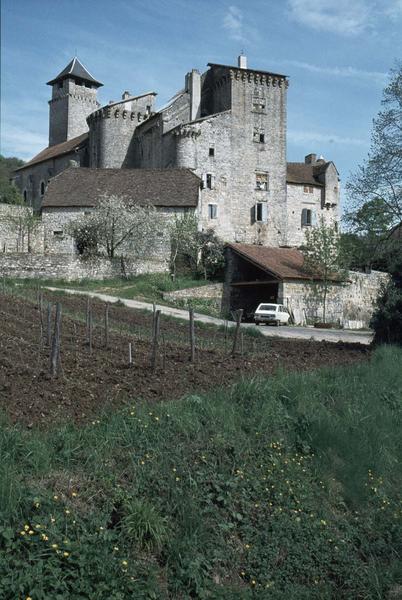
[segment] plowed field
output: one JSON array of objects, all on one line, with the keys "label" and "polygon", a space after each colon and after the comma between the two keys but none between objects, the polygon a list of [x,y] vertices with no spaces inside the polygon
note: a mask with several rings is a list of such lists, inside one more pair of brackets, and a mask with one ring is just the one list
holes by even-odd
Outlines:
[{"label": "plowed field", "polygon": [[[44,295],[41,312],[37,303],[15,296],[0,294],[0,408],[12,422],[18,422],[28,427],[37,426],[46,427],[57,421],[87,422],[104,410],[141,399],[164,401],[187,394],[233,384],[241,379],[263,374],[271,375],[280,368],[286,370],[307,370],[323,366],[344,365],[368,359],[371,350],[360,345],[293,340],[269,339],[244,335],[242,349],[235,357],[231,357],[232,333],[196,325],[197,350],[195,363],[189,362],[188,323],[161,318],[157,368],[153,371],[150,364],[152,315],[115,305],[109,306],[109,345],[105,348],[104,320],[105,304],[91,300],[94,326],[92,353],[88,345],[86,322],[86,298],[54,295]],[[53,322],[55,301],[60,301],[62,306],[61,361],[58,376],[51,378],[49,371],[49,348],[47,342],[47,304],[51,301]],[[131,341],[133,350],[133,365],[128,365],[128,345]]]}]

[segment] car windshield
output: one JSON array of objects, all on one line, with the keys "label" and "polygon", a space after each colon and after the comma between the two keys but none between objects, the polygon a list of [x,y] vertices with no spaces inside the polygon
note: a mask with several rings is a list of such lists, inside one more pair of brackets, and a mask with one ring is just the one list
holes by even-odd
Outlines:
[{"label": "car windshield", "polygon": [[261,304],[258,308],[257,310],[260,311],[276,311],[277,307],[277,305],[271,304]]}]

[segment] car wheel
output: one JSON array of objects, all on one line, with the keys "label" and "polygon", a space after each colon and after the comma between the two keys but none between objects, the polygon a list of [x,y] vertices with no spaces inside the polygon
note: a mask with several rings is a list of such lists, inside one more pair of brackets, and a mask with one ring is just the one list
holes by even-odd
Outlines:
[{"label": "car wheel", "polygon": [[275,322],[275,324],[278,328],[280,325],[280,321],[279,320]]}]

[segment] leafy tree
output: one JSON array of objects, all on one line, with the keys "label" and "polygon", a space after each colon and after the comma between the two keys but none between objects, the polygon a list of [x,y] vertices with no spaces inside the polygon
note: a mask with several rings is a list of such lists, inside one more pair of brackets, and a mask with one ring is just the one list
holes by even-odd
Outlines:
[{"label": "leafy tree", "polygon": [[176,275],[179,264],[184,262],[190,269],[193,274],[197,271],[199,249],[197,244],[198,224],[196,217],[193,213],[186,213],[180,217],[175,216],[170,226],[170,232],[171,253],[170,266],[172,274]]},{"label": "leafy tree", "polygon": [[1,155],[0,156],[0,202],[10,204],[23,204],[23,199],[18,189],[14,185],[9,182],[15,169],[23,165],[25,162],[15,157],[11,157],[7,158]]},{"label": "leafy tree", "polygon": [[210,278],[211,279],[222,277],[225,262],[224,255],[224,244],[216,235],[213,229],[207,229],[205,232],[198,232],[197,237],[200,251],[199,253],[200,259],[199,263],[202,268],[204,277],[206,279]]},{"label": "leafy tree", "polygon": [[175,218],[171,225],[170,231],[171,247],[171,271],[175,276],[179,263],[183,264],[191,270],[192,275],[196,277],[202,275],[205,279],[221,277],[224,265],[224,244],[216,235],[212,228],[204,231],[199,231],[197,217],[192,213],[186,213],[185,215]]},{"label": "leafy tree", "polygon": [[392,227],[402,222],[402,63],[398,63],[391,71],[391,80],[383,92],[382,109],[374,120],[372,134],[371,147],[367,160],[358,169],[348,182],[347,187],[350,202],[350,206],[345,219],[352,232],[362,240],[361,249],[365,250],[366,262],[374,262],[378,259],[386,263],[388,253],[395,254],[394,245],[390,237]]},{"label": "leafy tree", "polygon": [[342,253],[340,237],[334,226],[327,226],[321,218],[319,226],[311,228],[306,231],[305,244],[301,249],[304,256],[304,267],[314,276],[318,276],[321,282],[323,311],[323,322],[326,323],[326,309],[328,289],[333,278],[342,279],[345,275],[342,269]]},{"label": "leafy tree", "polygon": [[103,254],[112,259],[118,256],[124,258],[128,256],[138,258],[148,256],[160,243],[164,228],[162,216],[153,206],[141,206],[130,203],[129,199],[114,195],[110,196],[102,196],[97,205],[89,215],[83,216],[70,224],[69,232],[75,239],[79,250],[88,254]]},{"label": "leafy tree", "polygon": [[377,300],[377,305],[372,318],[370,325],[374,330],[374,343],[378,344],[385,343],[393,343],[402,345],[402,254],[399,252],[391,266],[391,279],[381,292]]},{"label": "leafy tree", "polygon": [[41,220],[39,216],[33,213],[32,208],[26,206],[22,206],[15,212],[5,215],[4,220],[12,231],[18,235],[19,242],[23,248],[26,239],[28,253],[31,253],[33,249],[32,244],[35,233],[38,228],[41,224]]}]

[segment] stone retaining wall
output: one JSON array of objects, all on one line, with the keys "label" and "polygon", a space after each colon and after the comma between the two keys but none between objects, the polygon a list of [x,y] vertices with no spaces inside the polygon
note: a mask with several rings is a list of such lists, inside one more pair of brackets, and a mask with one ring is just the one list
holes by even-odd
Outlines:
[{"label": "stone retaining wall", "polygon": [[208,299],[221,299],[222,295],[223,285],[222,283],[216,283],[212,284],[179,290],[172,292],[167,292],[163,294],[163,298],[166,300],[191,299],[195,298]]},{"label": "stone retaining wall", "polygon": [[[69,281],[84,279],[106,279],[121,276],[122,272],[120,259],[111,260],[103,258],[88,259],[84,260],[76,256],[68,255],[59,255],[21,254],[0,254],[0,277],[27,278],[62,279]],[[143,261],[125,260],[126,275],[130,276],[144,273],[168,271],[168,263],[164,261]]]}]

